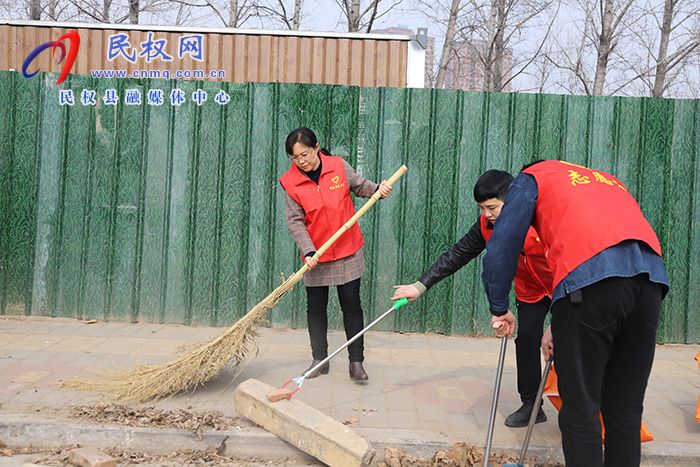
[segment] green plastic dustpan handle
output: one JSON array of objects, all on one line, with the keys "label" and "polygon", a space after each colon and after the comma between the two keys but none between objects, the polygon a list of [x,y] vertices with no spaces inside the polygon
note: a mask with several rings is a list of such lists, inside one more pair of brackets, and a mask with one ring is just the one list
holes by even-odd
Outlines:
[{"label": "green plastic dustpan handle", "polygon": [[406,298],[401,298],[401,299],[394,301],[393,307],[395,310],[408,303],[408,299]]}]

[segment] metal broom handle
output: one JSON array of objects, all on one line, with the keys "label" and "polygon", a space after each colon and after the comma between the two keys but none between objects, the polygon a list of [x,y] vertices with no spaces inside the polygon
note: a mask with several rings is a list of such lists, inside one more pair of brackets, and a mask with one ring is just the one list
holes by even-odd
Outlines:
[{"label": "metal broom handle", "polygon": [[321,367],[341,351],[357,340],[360,337],[389,314],[408,302],[407,297],[394,301],[394,305],[356,334],[344,344],[329,355],[315,366],[306,371],[303,376],[306,377],[314,371]]},{"label": "metal broom handle", "polygon": [[507,342],[508,336],[506,335],[501,339],[501,344],[499,360],[493,397],[486,445],[484,455],[483,467],[488,467],[488,463],[490,458],[490,454],[493,432],[501,383],[501,378],[503,370]]}]

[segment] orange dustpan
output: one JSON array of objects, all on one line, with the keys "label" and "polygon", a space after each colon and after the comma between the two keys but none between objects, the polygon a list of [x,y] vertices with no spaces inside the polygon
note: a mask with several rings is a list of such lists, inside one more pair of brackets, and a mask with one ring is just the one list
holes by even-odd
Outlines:
[{"label": "orange dustpan", "polygon": [[[561,410],[562,402],[558,391],[557,376],[553,365],[549,374],[544,390],[544,395],[546,395],[557,410]],[[653,441],[653,437],[648,429],[642,420],[640,435],[641,442]],[[605,437],[605,430],[601,413],[600,418],[602,430],[601,434],[604,443]],[[698,414],[700,417],[700,401],[699,399]],[[700,353],[695,357],[700,359]],[[699,422],[700,418],[698,418]]]},{"label": "orange dustpan", "polygon": [[[700,397],[699,397],[697,406],[696,413],[695,417],[698,422],[700,422]],[[694,357],[698,363],[700,367],[700,353],[699,353]]]}]

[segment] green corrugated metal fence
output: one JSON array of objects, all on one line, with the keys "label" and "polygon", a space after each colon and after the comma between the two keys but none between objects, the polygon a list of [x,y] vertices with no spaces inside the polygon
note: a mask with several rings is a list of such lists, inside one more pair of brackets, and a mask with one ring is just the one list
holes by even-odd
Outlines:
[{"label": "green corrugated metal fence", "polygon": [[[659,341],[700,343],[700,293],[695,289],[700,273],[700,144],[700,103],[684,100],[464,92],[460,91],[288,84],[185,82],[158,80],[95,79],[73,74],[62,86],[55,86],[56,74],[40,74],[28,80],[17,72],[0,72],[0,313],[229,326],[302,265],[285,225],[282,191],[276,179],[291,165],[283,147],[285,136],[297,126],[310,126],[333,154],[342,156],[370,180],[381,181],[403,164],[410,168],[390,197],[379,202],[360,222],[365,238],[368,270],[363,277],[362,302],[368,321],[391,306],[392,285],[412,282],[448,247],[466,232],[479,214],[471,195],[474,182],[485,169],[498,168],[517,172],[523,163],[540,158],[565,160],[612,172],[627,185],[660,237],[672,286],[664,305]],[[379,325],[378,329],[479,335],[490,317],[480,281],[480,260],[476,260]],[[300,284],[268,315],[272,326],[305,327],[305,292]],[[185,91],[185,103],[171,106],[169,95],[174,88]],[[59,105],[60,90],[73,90],[74,105]],[[96,105],[81,104],[83,89],[96,91]],[[149,104],[149,91],[163,90],[164,104]],[[138,89],[142,104],[126,104],[126,92]],[[333,327],[342,323],[335,297],[330,312]],[[106,105],[102,97],[113,88],[120,99],[116,105]],[[190,98],[199,88],[208,94],[201,106]],[[231,99],[221,105],[213,97],[223,90]]]}]

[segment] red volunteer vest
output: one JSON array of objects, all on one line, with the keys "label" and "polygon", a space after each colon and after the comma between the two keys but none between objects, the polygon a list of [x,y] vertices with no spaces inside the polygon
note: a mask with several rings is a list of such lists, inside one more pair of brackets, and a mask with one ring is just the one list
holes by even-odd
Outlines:
[{"label": "red volunteer vest", "polygon": [[[322,169],[318,185],[311,180],[294,165],[279,179],[282,186],[292,199],[304,209],[306,226],[314,246],[318,249],[356,213],[347,184],[343,160],[339,157],[318,154],[322,159]],[[364,243],[359,226],[356,222],[352,227],[342,234],[319,258],[319,262],[327,262],[350,256],[359,250]]]},{"label": "red volunteer vest", "polygon": [[[540,300],[546,295],[552,297],[552,290],[553,274],[548,265],[544,247],[535,229],[531,225],[526,237],[523,248],[525,255],[520,255],[518,261],[518,266],[514,280],[514,286],[517,299],[523,302],[530,303],[534,303]],[[480,218],[481,232],[487,242],[494,230],[487,228],[489,222],[487,218],[482,214]]]},{"label": "red volunteer vest", "polygon": [[550,267],[554,272],[554,287],[575,268],[607,248],[626,240],[638,240],[647,244],[661,257],[661,247],[655,232],[644,217],[638,204],[620,181],[608,173],[561,161],[543,161],[523,171],[534,176],[538,189],[538,198],[532,224],[543,242]]}]

